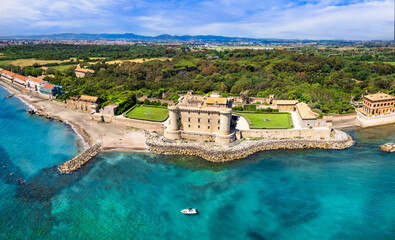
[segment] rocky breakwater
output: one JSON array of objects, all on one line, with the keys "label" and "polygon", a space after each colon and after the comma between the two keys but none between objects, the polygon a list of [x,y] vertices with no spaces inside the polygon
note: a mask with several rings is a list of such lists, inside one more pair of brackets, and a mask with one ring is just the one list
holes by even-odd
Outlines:
[{"label": "rocky breakwater", "polygon": [[211,143],[185,142],[181,141],[169,142],[162,137],[147,135],[147,144],[151,152],[158,154],[187,155],[199,156],[209,161],[216,162],[224,162],[244,158],[259,151],[286,149],[306,149],[310,148],[323,149],[344,149],[353,145],[354,143],[353,139],[346,133],[338,130],[334,130],[331,139],[325,140],[288,139],[282,140],[269,140],[265,139],[259,140],[245,140],[238,144],[233,146],[217,146]]},{"label": "rocky breakwater", "polygon": [[56,116],[52,116],[52,115],[48,113],[43,110],[39,109],[40,110],[35,110],[31,108],[29,108],[28,113],[30,115],[35,115],[48,119],[60,122],[62,122],[62,119],[61,118]]},{"label": "rocky breakwater", "polygon": [[70,160],[66,162],[58,168],[63,173],[70,173],[78,169],[99,153],[101,152],[102,148],[102,144],[101,142],[97,142],[97,143],[83,151],[82,153]]},{"label": "rocky breakwater", "polygon": [[387,143],[380,146],[380,147],[383,151],[390,152],[395,152],[395,143]]}]

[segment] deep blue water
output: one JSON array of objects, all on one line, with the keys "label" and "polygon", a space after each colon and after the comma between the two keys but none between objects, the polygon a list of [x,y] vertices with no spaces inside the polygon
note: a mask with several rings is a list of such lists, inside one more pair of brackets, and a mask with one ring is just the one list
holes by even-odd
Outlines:
[{"label": "deep blue water", "polygon": [[[101,154],[75,173],[66,175],[59,174],[54,166],[73,156],[79,149],[75,143],[77,139],[66,125],[26,115],[26,107],[16,99],[3,99],[6,94],[0,87],[0,124],[2,131],[0,138],[0,161],[8,166],[5,170],[0,167],[0,238],[5,239],[222,239],[395,239],[395,153],[384,153],[377,147],[386,142],[395,141],[395,125],[347,131],[356,139],[356,145],[346,150],[288,150],[257,153],[246,159],[224,164],[209,163],[199,158],[175,156],[157,156],[150,154],[118,153]],[[183,216],[179,210],[193,206],[200,210],[200,214],[195,216]],[[17,177],[27,182],[19,185]],[[10,171],[15,172],[13,176],[8,175]]]}]

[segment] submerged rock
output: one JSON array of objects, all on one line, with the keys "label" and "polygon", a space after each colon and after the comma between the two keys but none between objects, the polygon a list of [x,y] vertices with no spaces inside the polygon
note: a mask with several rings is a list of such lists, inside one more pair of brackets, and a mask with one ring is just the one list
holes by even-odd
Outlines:
[{"label": "submerged rock", "polygon": [[380,147],[383,151],[390,152],[395,152],[395,143],[387,143],[380,146]]}]

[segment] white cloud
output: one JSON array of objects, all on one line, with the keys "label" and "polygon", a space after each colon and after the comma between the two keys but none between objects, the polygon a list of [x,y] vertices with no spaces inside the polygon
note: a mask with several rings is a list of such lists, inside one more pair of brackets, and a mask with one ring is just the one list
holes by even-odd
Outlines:
[{"label": "white cloud", "polygon": [[394,4],[392,0],[307,0],[303,1],[279,0],[275,1],[263,0],[226,0],[186,1],[169,0],[165,1],[153,0],[119,0],[115,1],[103,0],[2,0],[0,22],[1,35],[70,32],[133,32],[139,34],[155,35],[164,33],[182,35],[209,35],[239,36],[263,38],[298,38],[321,39],[393,39],[394,34],[393,15]]}]

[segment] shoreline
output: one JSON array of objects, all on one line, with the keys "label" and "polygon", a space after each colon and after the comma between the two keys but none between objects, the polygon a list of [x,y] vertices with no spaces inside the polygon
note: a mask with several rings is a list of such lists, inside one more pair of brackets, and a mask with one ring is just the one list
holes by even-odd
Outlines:
[{"label": "shoreline", "polygon": [[[84,148],[85,149],[89,147],[89,137],[85,134],[83,132],[81,128],[76,124],[70,121],[64,120],[62,118],[55,116],[51,116],[50,114],[46,113],[44,114],[46,114],[48,119],[60,121],[73,130],[73,132],[77,135],[81,142]],[[10,86],[6,86],[3,82],[0,82],[0,85],[5,89],[12,94],[17,94],[13,97],[17,98],[30,109],[34,110],[35,114],[39,111],[40,107],[36,106],[35,105],[35,104],[31,102],[23,96],[22,97],[20,91]],[[38,115],[38,116],[43,117],[45,116]]]},{"label": "shoreline", "polygon": [[352,146],[354,143],[351,137],[347,134],[338,130],[334,130],[347,136],[342,141],[329,139],[325,140],[291,139],[280,140],[272,139],[250,140],[241,141],[237,145],[229,146],[217,146],[213,143],[194,142],[192,143],[169,143],[164,140],[156,141],[159,137],[145,131],[129,131],[127,127],[111,123],[101,123],[91,119],[91,114],[75,110],[68,109],[63,105],[41,97],[32,93],[24,92],[10,85],[2,79],[0,83],[3,87],[9,91],[14,91],[16,97],[20,98],[28,107],[34,106],[35,110],[35,114],[42,117],[62,122],[72,129],[79,137],[84,147],[84,152],[100,142],[101,146],[101,152],[151,152],[155,154],[191,155],[201,157],[209,161],[218,162],[222,162],[245,158],[252,154],[261,151],[284,149],[307,149],[311,148],[330,149],[343,149]]},{"label": "shoreline", "polygon": [[33,109],[35,115],[56,121],[63,122],[67,127],[71,128],[78,137],[81,144],[85,150],[99,141],[103,143],[103,148],[110,149],[114,149],[114,151],[119,151],[119,149],[127,149],[124,151],[131,151],[135,149],[139,151],[148,149],[145,143],[145,135],[140,131],[135,131],[128,129],[124,126],[107,123],[100,123],[97,121],[91,119],[91,114],[87,112],[73,110],[66,108],[63,104],[55,103],[48,99],[43,98],[37,94],[25,92],[17,86],[12,85],[2,78],[0,80],[0,84],[6,91],[11,92],[26,105],[28,109]]}]

